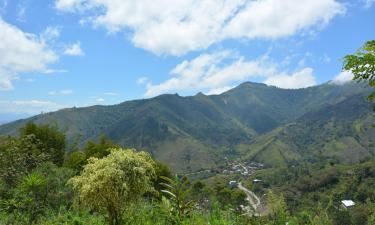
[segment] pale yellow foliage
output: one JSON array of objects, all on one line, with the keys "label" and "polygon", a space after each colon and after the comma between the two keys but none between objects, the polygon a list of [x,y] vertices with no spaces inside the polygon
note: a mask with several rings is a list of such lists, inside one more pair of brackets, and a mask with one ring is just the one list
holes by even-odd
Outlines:
[{"label": "pale yellow foliage", "polygon": [[146,192],[152,190],[152,179],[155,175],[155,163],[147,152],[139,152],[129,149],[110,149],[111,153],[107,157],[100,159],[94,158],[90,158],[80,175],[72,178],[69,182],[76,194],[76,200],[78,200],[79,205],[91,209],[103,212],[108,211],[110,221],[121,217],[124,208],[128,203],[133,202],[140,197]]}]

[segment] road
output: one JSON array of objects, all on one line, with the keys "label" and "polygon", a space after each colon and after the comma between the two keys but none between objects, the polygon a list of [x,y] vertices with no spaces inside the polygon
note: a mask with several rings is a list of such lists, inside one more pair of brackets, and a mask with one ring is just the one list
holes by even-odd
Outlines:
[{"label": "road", "polygon": [[240,183],[239,182],[238,187],[239,189],[243,191],[244,191],[247,196],[246,200],[248,201],[254,210],[256,212],[260,204],[260,199],[251,191],[246,188]]}]

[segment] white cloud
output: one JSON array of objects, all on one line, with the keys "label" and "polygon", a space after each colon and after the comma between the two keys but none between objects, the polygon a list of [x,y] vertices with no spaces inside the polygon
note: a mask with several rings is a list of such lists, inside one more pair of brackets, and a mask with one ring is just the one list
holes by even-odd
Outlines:
[{"label": "white cloud", "polygon": [[43,71],[41,71],[42,73],[47,74],[61,73],[65,73],[69,71],[62,69],[46,69]]},{"label": "white cloud", "polygon": [[40,37],[32,34],[26,33],[14,26],[7,23],[0,18],[0,86],[0,90],[9,90],[13,89],[12,80],[17,79],[20,73],[29,72],[42,72],[48,70],[47,65],[56,61],[58,57],[46,44]]},{"label": "white cloud", "polygon": [[52,41],[59,37],[60,35],[60,27],[50,27],[52,26],[48,27],[42,32],[40,36],[41,36],[41,40],[44,42],[47,42]]},{"label": "white cloud", "polygon": [[57,110],[66,107],[63,105],[48,101],[34,100],[18,100],[8,101],[0,100],[0,112],[3,113],[18,113],[37,114],[43,112],[48,112]]},{"label": "white cloud", "polygon": [[94,99],[98,102],[104,102],[106,100],[103,98],[99,98],[101,97]]},{"label": "white cloud", "polygon": [[20,3],[17,7],[16,18],[18,22],[26,22],[26,8],[25,3]]},{"label": "white cloud", "polygon": [[254,38],[278,38],[292,35],[299,31],[318,25],[319,26],[329,23],[333,17],[344,12],[345,10],[344,6],[336,1],[330,0],[282,0],[262,0],[260,1],[249,1],[245,8],[238,13],[228,24],[225,31],[230,37],[239,38],[243,37]]},{"label": "white cloud", "polygon": [[342,71],[342,72],[337,75],[337,76],[333,78],[332,83],[337,84],[339,85],[344,84],[352,80],[354,76],[350,71]]},{"label": "white cloud", "polygon": [[284,73],[267,78],[264,82],[265,84],[275,86],[280,88],[291,89],[304,88],[316,85],[316,81],[314,76],[313,73],[313,69],[311,68],[304,68],[290,75]]},{"label": "white cloud", "polygon": [[73,90],[69,89],[63,89],[65,90],[55,91],[51,91],[47,93],[50,95],[69,95],[73,93]]},{"label": "white cloud", "polygon": [[225,92],[233,88],[233,86],[224,86],[226,87],[214,88],[212,89],[205,93],[208,95],[217,95]]},{"label": "white cloud", "polygon": [[181,0],[172,2],[168,0],[155,0],[151,2],[147,0],[139,0],[135,1],[127,0],[56,0],[55,5],[58,10],[74,12],[84,15],[82,21],[90,23],[94,26],[101,26],[113,33],[121,31],[131,31],[130,38],[134,45],[157,54],[183,55],[187,52],[206,48],[213,44],[226,39],[250,39],[261,38],[272,39],[290,36],[309,29],[319,28],[330,22],[335,16],[345,12],[345,7],[336,0],[260,0],[256,1],[250,0]]},{"label": "white cloud", "polygon": [[160,84],[154,85],[150,83],[147,84],[147,91],[145,95],[147,97],[155,96],[161,94],[166,93],[203,91],[211,94],[213,90],[221,89],[225,87],[231,86],[231,82],[242,81],[251,76],[262,76],[274,73],[274,65],[265,66],[263,60],[248,61],[232,52],[228,51],[222,51],[211,54],[203,54],[189,61],[187,59],[178,65],[170,72],[173,77]]},{"label": "white cloud", "polygon": [[375,2],[375,0],[362,0],[363,4],[364,2],[364,7],[368,9],[368,8],[372,7],[372,6]]},{"label": "white cloud", "polygon": [[284,88],[299,88],[315,85],[315,79],[312,68],[305,68],[291,75],[285,72],[279,72],[276,64],[272,62],[265,56],[255,60],[249,61],[238,55],[230,51],[222,51],[210,54],[203,54],[189,61],[187,59],[178,65],[170,72],[173,77],[159,84],[148,83],[146,87],[147,89],[145,96],[150,97],[166,93],[170,93],[191,94],[195,92],[202,91],[208,94],[217,94],[227,90],[239,83],[247,80],[252,77],[265,78],[265,83],[278,86]]},{"label": "white cloud", "polygon": [[78,43],[75,43],[68,47],[66,49],[64,52],[65,55],[76,56],[80,56],[84,55],[84,53],[82,49],[81,50],[80,42],[76,42]]},{"label": "white cloud", "polygon": [[30,83],[35,82],[35,79],[31,78],[26,78],[28,79],[24,79],[24,81]]},{"label": "white cloud", "polygon": [[144,83],[148,82],[148,78],[146,77],[142,77],[138,78],[136,82],[138,83],[136,84],[146,84]]},{"label": "white cloud", "polygon": [[331,62],[332,60],[326,53],[319,59],[322,61],[327,64]]}]

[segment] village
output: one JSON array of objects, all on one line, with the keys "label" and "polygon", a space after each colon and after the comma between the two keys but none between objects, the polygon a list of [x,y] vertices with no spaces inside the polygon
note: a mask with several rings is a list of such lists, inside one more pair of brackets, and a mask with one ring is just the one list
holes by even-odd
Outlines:
[{"label": "village", "polygon": [[222,173],[225,174],[239,174],[243,176],[249,176],[253,174],[256,170],[259,170],[264,168],[264,164],[256,162],[234,162],[232,163],[228,163],[228,165],[226,169],[222,170]]}]

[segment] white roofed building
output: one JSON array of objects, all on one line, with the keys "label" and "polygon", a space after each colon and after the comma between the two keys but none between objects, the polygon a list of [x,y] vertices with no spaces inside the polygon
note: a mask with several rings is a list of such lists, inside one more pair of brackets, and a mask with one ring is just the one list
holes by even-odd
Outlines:
[{"label": "white roofed building", "polygon": [[343,207],[345,208],[349,208],[355,205],[355,202],[351,200],[342,200],[341,202]]}]

